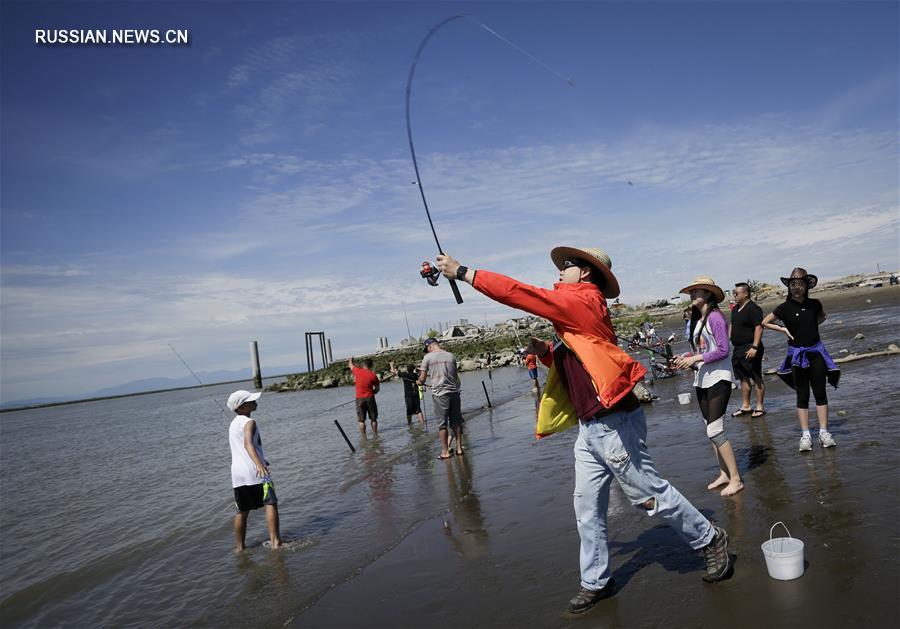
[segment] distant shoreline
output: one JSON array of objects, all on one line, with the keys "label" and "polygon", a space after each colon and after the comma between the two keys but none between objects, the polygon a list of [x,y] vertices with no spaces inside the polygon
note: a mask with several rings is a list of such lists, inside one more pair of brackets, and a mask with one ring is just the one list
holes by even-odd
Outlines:
[{"label": "distant shoreline", "polygon": [[[207,388],[209,387],[248,381],[253,378],[244,378],[240,379],[208,383],[201,385],[194,385],[175,387],[123,394],[95,397],[82,399],[52,402],[6,408],[0,408],[0,414],[10,412],[25,410],[29,410],[99,401],[106,400],[147,395],[158,393],[176,391]],[[288,377],[287,376],[291,374],[281,374],[277,375],[264,377],[265,380]]]},{"label": "distant shoreline", "polygon": [[[158,389],[132,393],[20,406],[0,409],[0,414],[11,412],[45,408],[113,399],[147,395],[164,392],[197,389],[221,385],[248,381],[250,378],[239,379],[196,385]],[[893,293],[892,297],[900,300],[900,286],[885,285],[881,288],[853,286],[836,286],[830,282],[810,291],[810,296],[821,300],[827,303],[836,299],[878,294]],[[660,320],[663,325],[676,325],[670,321],[674,319],[680,320],[681,306],[673,306],[662,309],[636,310],[629,311],[627,316],[645,314],[654,319]],[[772,307],[785,299],[784,295],[765,295],[758,303],[762,308]],[[294,372],[265,377],[266,380],[299,375]],[[398,351],[409,348],[394,348]]]}]

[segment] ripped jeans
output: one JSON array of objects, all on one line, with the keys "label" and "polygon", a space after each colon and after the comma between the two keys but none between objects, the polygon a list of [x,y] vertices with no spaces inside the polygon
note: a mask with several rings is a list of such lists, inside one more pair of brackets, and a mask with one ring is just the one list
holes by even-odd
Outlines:
[{"label": "ripped jeans", "polygon": [[[575,473],[574,509],[581,543],[580,552],[581,586],[594,591],[603,588],[611,576],[607,540],[607,516],[611,481],[614,476],[631,504],[651,515],[659,515],[674,528],[690,547],[696,550],[702,548],[711,542],[715,532],[710,522],[667,481],[658,475],[645,444],[647,431],[644,411],[639,408],[631,412],[619,412],[601,418],[580,422],[579,435],[574,447]],[[643,503],[654,498],[652,509],[647,509]]]}]

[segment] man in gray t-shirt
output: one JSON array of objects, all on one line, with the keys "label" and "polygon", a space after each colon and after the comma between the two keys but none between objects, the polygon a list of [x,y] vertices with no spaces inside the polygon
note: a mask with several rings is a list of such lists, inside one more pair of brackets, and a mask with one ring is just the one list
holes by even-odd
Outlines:
[{"label": "man in gray t-shirt", "polygon": [[456,360],[453,354],[442,349],[436,339],[428,338],[425,342],[425,355],[419,369],[420,373],[418,383],[423,385],[428,377],[431,381],[432,396],[435,415],[437,419],[442,451],[439,459],[445,460],[450,458],[448,424],[454,435],[456,446],[456,454],[460,455],[464,454],[461,441],[463,419],[461,412],[460,388]]}]

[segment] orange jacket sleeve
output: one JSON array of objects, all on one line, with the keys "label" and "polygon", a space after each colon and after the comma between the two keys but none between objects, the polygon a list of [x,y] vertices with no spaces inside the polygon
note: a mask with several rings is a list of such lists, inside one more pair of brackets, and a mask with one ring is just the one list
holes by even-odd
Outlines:
[{"label": "orange jacket sleeve", "polygon": [[501,303],[544,318],[566,327],[575,327],[585,314],[585,304],[578,299],[560,292],[523,283],[503,275],[479,269],[476,274],[473,287],[490,298]]}]

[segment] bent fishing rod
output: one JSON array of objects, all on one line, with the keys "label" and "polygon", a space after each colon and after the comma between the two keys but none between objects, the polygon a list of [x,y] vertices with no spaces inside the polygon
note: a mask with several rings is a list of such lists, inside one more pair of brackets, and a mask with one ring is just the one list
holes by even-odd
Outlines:
[{"label": "bent fishing rod", "polygon": [[[431,38],[437,31],[450,22],[459,19],[468,19],[516,50],[527,56],[553,73],[574,87],[576,83],[571,79],[562,75],[540,59],[516,45],[473,17],[465,14],[457,14],[443,20],[430,29],[418,47],[411,65],[406,86],[405,113],[407,133],[417,184],[427,217],[439,254],[444,254],[436,232],[425,195],[419,168],[417,162],[411,127],[411,95],[413,79],[418,62],[425,47]],[[450,279],[449,283],[457,303],[462,304],[463,300],[455,279]]]}]

